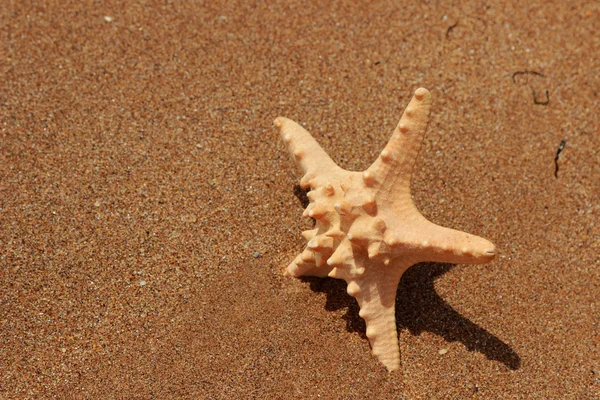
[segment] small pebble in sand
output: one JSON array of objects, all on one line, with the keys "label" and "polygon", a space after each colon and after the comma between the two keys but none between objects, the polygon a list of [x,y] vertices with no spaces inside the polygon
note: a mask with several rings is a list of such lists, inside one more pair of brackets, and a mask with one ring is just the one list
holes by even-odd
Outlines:
[{"label": "small pebble in sand", "polygon": [[148,283],[144,280],[141,280],[139,283],[140,286],[144,286]]},{"label": "small pebble in sand", "polygon": [[109,16],[104,16],[104,20],[109,23],[113,21],[113,17]]},{"label": "small pebble in sand", "polygon": [[441,355],[443,355],[447,353],[448,351],[448,349],[441,349],[437,352]]},{"label": "small pebble in sand", "polygon": [[197,219],[196,215],[190,214],[188,215],[183,215],[181,216],[181,220],[184,222],[194,223],[198,220]]},{"label": "small pebble in sand", "polygon": [[259,252],[255,252],[253,255],[254,258],[256,258],[260,257],[260,253]]}]

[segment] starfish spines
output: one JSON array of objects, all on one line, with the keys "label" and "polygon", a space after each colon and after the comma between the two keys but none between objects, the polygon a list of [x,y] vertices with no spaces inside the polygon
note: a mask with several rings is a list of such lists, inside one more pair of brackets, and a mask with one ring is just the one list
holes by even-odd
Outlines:
[{"label": "starfish spines", "polygon": [[341,269],[335,267],[329,272],[328,276],[332,278],[339,279],[343,279],[343,275],[341,273]]},{"label": "starfish spines", "polygon": [[333,266],[336,267],[344,265],[346,261],[346,256],[343,251],[339,251],[340,247],[338,245],[338,249],[328,258],[327,263],[329,266]]},{"label": "starfish spines", "polygon": [[342,200],[334,204],[334,208],[338,214],[343,215],[348,215],[351,213],[352,209],[352,204],[346,201]]},{"label": "starfish spines", "polygon": [[331,183],[327,183],[322,189],[323,193],[327,196],[329,197],[334,195],[335,193],[335,189]]},{"label": "starfish spines", "polygon": [[337,227],[333,226],[332,225],[324,234],[327,236],[335,238],[340,238],[346,235]]},{"label": "starfish spines", "polygon": [[308,263],[314,263],[315,261],[315,253],[307,249],[305,249],[301,254],[301,258],[303,262]]},{"label": "starfish spines", "polygon": [[318,204],[314,205],[313,206],[308,213],[308,216],[317,220],[321,219],[326,216],[327,212],[328,214],[328,210],[325,206]]},{"label": "starfish spines", "polygon": [[348,283],[347,288],[347,292],[350,296],[355,297],[360,293],[360,288],[357,282],[352,281]]},{"label": "starfish spines", "polygon": [[298,260],[298,263],[296,260],[290,264],[286,269],[287,274],[293,277],[299,278],[299,277],[303,276],[309,271],[310,267],[307,263],[301,262],[300,261],[302,260]]},{"label": "starfish spines", "polygon": [[388,162],[392,160],[393,159],[391,154],[385,148],[380,154],[380,156],[383,162]]},{"label": "starfish spines", "polygon": [[377,182],[375,176],[375,174],[371,171],[368,170],[363,173],[363,179],[366,186],[374,186]]}]

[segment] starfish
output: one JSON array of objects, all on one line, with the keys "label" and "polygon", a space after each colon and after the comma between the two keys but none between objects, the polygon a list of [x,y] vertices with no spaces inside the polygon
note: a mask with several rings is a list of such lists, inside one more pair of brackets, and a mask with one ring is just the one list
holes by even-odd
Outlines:
[{"label": "starfish", "polygon": [[338,166],[304,128],[290,119],[278,117],[274,122],[298,165],[304,174],[300,181],[301,188],[310,189],[307,196],[310,201],[303,215],[316,220],[315,228],[301,233],[308,243],[305,249],[286,269],[284,274],[295,277],[307,276],[328,277],[346,280],[348,294],[356,299],[360,307],[359,315],[366,322],[366,332],[373,354],[390,371],[400,369],[400,355],[395,317],[396,292],[402,275],[411,266],[419,262],[466,263],[487,263],[495,257],[495,247],[490,241],[470,234],[436,225],[421,215],[411,199],[410,186],[412,172],[426,129],[432,102],[430,91],[419,87],[404,112],[391,138],[375,162],[364,172],[347,171]]}]

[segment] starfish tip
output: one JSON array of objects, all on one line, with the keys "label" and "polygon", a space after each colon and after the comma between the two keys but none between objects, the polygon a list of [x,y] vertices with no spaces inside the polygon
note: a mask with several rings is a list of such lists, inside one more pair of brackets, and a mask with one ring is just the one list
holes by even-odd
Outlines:
[{"label": "starfish tip", "polygon": [[430,96],[430,92],[427,89],[423,88],[418,88],[415,92],[415,94],[414,94],[417,100],[422,100],[429,96]]},{"label": "starfish tip", "polygon": [[474,259],[474,263],[487,263],[491,261],[495,258],[496,252],[496,248],[494,244],[486,239],[479,238],[478,246],[469,249],[469,253]]},{"label": "starfish tip", "polygon": [[489,259],[490,260],[494,258],[496,254],[496,249],[495,247],[491,242],[490,245],[484,252],[484,255],[488,257]]}]

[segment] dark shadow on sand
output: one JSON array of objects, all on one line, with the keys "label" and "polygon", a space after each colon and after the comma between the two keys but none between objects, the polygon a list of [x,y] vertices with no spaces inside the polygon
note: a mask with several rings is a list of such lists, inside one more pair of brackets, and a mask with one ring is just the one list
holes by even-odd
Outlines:
[{"label": "dark shadow on sand", "polygon": [[303,209],[306,209],[310,202],[310,201],[307,196],[307,193],[311,190],[309,189],[304,189],[299,185],[295,185],[293,188],[293,193],[301,203]]},{"label": "dark shadow on sand", "polygon": [[[396,321],[398,331],[406,329],[413,335],[418,335],[425,331],[439,335],[448,341],[460,341],[469,351],[477,351],[485,355],[488,359],[499,361],[514,371],[520,367],[520,357],[512,348],[497,337],[458,313],[436,293],[434,286],[434,280],[454,267],[452,264],[428,263],[421,263],[413,266],[404,273],[397,292],[396,307]],[[345,317],[347,330],[351,332],[357,332],[361,337],[366,338],[365,333],[366,327],[364,321],[358,314],[359,310],[358,303],[346,293],[346,283],[342,280],[327,278],[301,278],[306,282],[310,282],[310,287],[313,291],[325,293],[327,297],[325,309],[330,311],[348,308]]]}]

